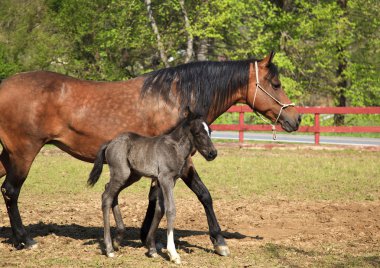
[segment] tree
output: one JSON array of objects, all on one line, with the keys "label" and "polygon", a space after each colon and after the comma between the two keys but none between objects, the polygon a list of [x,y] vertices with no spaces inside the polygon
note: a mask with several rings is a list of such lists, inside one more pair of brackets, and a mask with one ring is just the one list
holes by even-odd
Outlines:
[{"label": "tree", "polygon": [[379,79],[380,61],[380,23],[377,12],[380,8],[380,2],[376,0],[298,0],[294,1],[284,0],[261,1],[257,0],[147,0],[143,1],[105,0],[0,0],[0,79],[17,72],[40,69],[52,70],[86,79],[103,80],[119,80],[131,78],[162,67],[181,64],[193,60],[214,60],[260,58],[273,49],[277,52],[275,62],[280,70],[282,83],[291,99],[302,105],[380,105],[380,83]]}]

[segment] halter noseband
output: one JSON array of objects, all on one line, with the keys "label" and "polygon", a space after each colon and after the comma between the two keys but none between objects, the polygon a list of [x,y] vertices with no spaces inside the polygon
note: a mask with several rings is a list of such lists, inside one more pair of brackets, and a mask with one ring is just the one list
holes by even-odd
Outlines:
[{"label": "halter noseband", "polygon": [[276,125],[283,110],[284,109],[290,106],[293,106],[294,108],[295,104],[294,103],[286,104],[285,104],[281,102],[272,95],[261,86],[259,80],[259,73],[258,75],[259,70],[257,61],[255,61],[255,65],[256,83],[256,87],[252,105],[252,109],[254,110],[254,106],[258,90],[259,89],[260,89],[267,95],[271,98],[277,103],[281,106],[281,108],[277,117],[274,123],[275,124],[273,124],[256,111],[255,112],[260,116],[262,120],[268,123],[272,126],[273,138],[273,140],[276,140]]}]

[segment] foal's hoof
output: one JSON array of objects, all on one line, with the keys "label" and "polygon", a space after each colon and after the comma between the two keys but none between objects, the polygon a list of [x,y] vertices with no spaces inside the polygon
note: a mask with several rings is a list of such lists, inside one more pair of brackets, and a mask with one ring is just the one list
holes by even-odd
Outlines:
[{"label": "foal's hoof", "polygon": [[230,255],[230,251],[227,245],[219,246],[221,245],[215,245],[214,248],[216,253],[221,256],[228,256]]},{"label": "foal's hoof", "polygon": [[106,253],[107,257],[112,258],[114,258],[116,256],[114,252],[108,252]]},{"label": "foal's hoof", "polygon": [[112,244],[114,249],[114,250],[118,251],[120,247],[121,242],[117,240],[114,240]]},{"label": "foal's hoof", "polygon": [[169,253],[170,259],[170,261],[176,264],[181,264],[181,259],[179,255],[175,256],[171,256]]},{"label": "foal's hoof", "polygon": [[113,241],[113,247],[116,251],[120,249],[119,248],[124,237],[124,230],[119,231],[118,229],[115,239]]},{"label": "foal's hoof", "polygon": [[147,251],[146,255],[151,258],[155,258],[158,257],[157,250],[156,248],[148,248],[148,253]]},{"label": "foal's hoof", "polygon": [[170,261],[176,264],[181,264],[181,258],[178,254],[178,253],[171,255],[169,251],[168,252],[168,256],[169,254]]},{"label": "foal's hoof", "polygon": [[157,252],[155,250],[154,252],[148,251],[146,255],[150,258],[157,258],[159,256]]}]

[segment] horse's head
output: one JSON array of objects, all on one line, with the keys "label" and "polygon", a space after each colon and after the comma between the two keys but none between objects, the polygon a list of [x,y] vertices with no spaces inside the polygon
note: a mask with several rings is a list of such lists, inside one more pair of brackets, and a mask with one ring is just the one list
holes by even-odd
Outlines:
[{"label": "horse's head", "polygon": [[253,63],[250,68],[250,81],[248,89],[247,104],[254,110],[265,116],[267,118],[274,124],[280,123],[283,129],[289,132],[296,131],[300,125],[301,117],[285,93],[280,81],[276,66],[271,62],[274,56],[274,52],[272,52],[262,60]]},{"label": "horse's head", "polygon": [[194,117],[194,115],[190,115],[188,118],[190,127],[190,132],[193,137],[193,143],[197,151],[199,151],[202,156],[208,161],[215,159],[217,155],[217,151],[214,146],[211,140],[211,131],[209,127],[205,121],[200,117],[198,116]]}]

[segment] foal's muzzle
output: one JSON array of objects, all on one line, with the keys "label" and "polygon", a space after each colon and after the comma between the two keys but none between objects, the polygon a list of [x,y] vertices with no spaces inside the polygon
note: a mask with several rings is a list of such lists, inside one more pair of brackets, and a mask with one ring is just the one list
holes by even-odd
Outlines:
[{"label": "foal's muzzle", "polygon": [[211,161],[215,159],[217,156],[217,150],[213,150],[215,151],[211,151],[207,154],[206,159],[207,161]]}]

